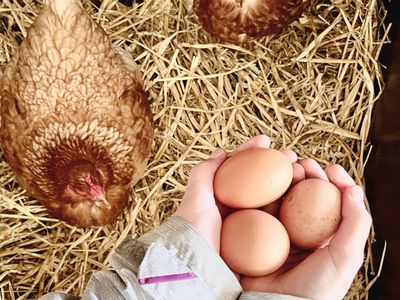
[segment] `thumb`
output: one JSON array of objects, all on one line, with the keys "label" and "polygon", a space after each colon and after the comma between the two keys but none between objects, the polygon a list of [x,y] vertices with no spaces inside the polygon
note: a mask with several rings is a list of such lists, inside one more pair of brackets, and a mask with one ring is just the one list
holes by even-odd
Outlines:
[{"label": "thumb", "polygon": [[213,194],[213,183],[215,174],[219,167],[226,158],[227,154],[223,149],[216,149],[210,156],[207,160],[195,166],[192,170],[189,177],[188,182],[186,193],[194,193],[208,191]]},{"label": "thumb", "polygon": [[215,204],[214,196],[213,183],[215,174],[219,167],[226,158],[227,154],[223,149],[216,149],[206,161],[202,162],[194,167],[193,168],[190,174],[184,197],[181,204],[176,212],[179,214],[188,210],[197,209],[201,209]]},{"label": "thumb", "polygon": [[364,204],[364,194],[362,189],[360,186],[354,185],[345,189],[342,196],[342,221],[337,232],[330,242],[328,246],[335,264],[338,269],[356,271],[362,264],[364,253],[364,249],[372,222],[371,217]]}]

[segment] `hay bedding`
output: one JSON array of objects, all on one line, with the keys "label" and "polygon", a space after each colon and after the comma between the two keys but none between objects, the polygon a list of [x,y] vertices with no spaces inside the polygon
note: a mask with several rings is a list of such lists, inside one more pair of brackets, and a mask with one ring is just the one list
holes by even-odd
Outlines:
[{"label": "hay bedding", "polygon": [[[157,128],[149,168],[132,193],[132,200],[120,219],[111,225],[95,229],[78,229],[53,219],[39,203],[25,196],[5,162],[0,162],[0,299],[34,299],[46,292],[54,289],[79,294],[94,271],[107,267],[111,251],[128,235],[139,236],[157,226],[174,212],[183,194],[186,181],[191,167],[206,158],[216,146],[231,150],[250,137],[264,132],[271,137],[275,148],[291,148],[302,156],[315,158],[324,166],[330,163],[341,163],[362,184],[365,158],[370,148],[367,142],[371,113],[374,103],[382,89],[382,80],[378,56],[389,29],[383,23],[385,11],[380,2],[373,0],[322,0],[317,3],[279,37],[250,42],[242,47],[215,43],[196,23],[193,15],[187,12],[186,0],[147,0],[125,5],[115,0],[83,1],[87,10],[109,33],[113,42],[131,52],[144,74],[146,85],[151,95]],[[0,5],[0,62],[1,70],[13,54],[42,5],[42,1],[22,0],[4,0]],[[375,274],[370,248],[373,237],[371,233],[366,260],[349,293],[348,299],[367,299],[368,277]]]}]

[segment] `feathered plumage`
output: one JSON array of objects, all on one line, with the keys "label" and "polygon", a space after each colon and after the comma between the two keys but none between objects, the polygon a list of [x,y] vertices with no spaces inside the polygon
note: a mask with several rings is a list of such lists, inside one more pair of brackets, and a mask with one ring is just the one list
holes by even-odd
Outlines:
[{"label": "feathered plumage", "polygon": [[311,0],[193,0],[193,9],[204,29],[214,36],[223,41],[238,44],[245,42],[250,38],[256,38],[275,34],[280,32],[293,21],[299,17]]},{"label": "feathered plumage", "polygon": [[153,125],[148,96],[143,87],[140,72],[136,69],[133,61],[128,54],[114,48],[104,30],[91,19],[77,0],[51,0],[29,29],[28,34],[6,69],[0,85],[1,109],[1,125],[0,136],[3,153],[14,172],[17,180],[28,193],[35,197],[57,217],[70,223],[84,227],[109,223],[119,215],[127,203],[130,188],[144,172],[152,143]]}]

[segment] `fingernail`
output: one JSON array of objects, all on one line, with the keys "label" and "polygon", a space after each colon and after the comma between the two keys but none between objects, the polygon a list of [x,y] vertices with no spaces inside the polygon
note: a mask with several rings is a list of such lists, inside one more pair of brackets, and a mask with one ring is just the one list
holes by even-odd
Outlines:
[{"label": "fingernail", "polygon": [[225,153],[226,152],[222,149],[218,149],[214,151],[210,156],[211,159],[216,159],[222,157]]},{"label": "fingernail", "polygon": [[257,137],[260,139],[262,139],[262,144],[259,146],[264,147],[269,147],[271,143],[271,139],[267,136],[265,135],[261,135]]},{"label": "fingernail", "polygon": [[364,197],[364,192],[362,188],[360,186],[356,185],[354,186],[353,187],[351,193],[352,199],[358,201],[363,201]]}]

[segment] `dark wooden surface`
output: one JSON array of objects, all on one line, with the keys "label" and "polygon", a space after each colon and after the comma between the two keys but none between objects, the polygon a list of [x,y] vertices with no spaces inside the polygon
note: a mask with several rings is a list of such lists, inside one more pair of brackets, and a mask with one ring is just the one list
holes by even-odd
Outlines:
[{"label": "dark wooden surface", "polygon": [[400,175],[400,32],[399,28],[400,16],[399,0],[394,0],[387,5],[390,13],[389,20],[393,22],[394,27],[391,33],[391,38],[393,42],[390,46],[385,47],[381,60],[388,68],[385,72],[386,87],[381,98],[375,107],[370,135],[370,140],[374,148],[366,169],[366,185],[367,193],[370,203],[375,226],[377,242],[374,248],[377,259],[382,251],[383,241],[387,240],[387,250],[382,274],[370,292],[370,299],[387,300],[395,300],[400,299]]}]

